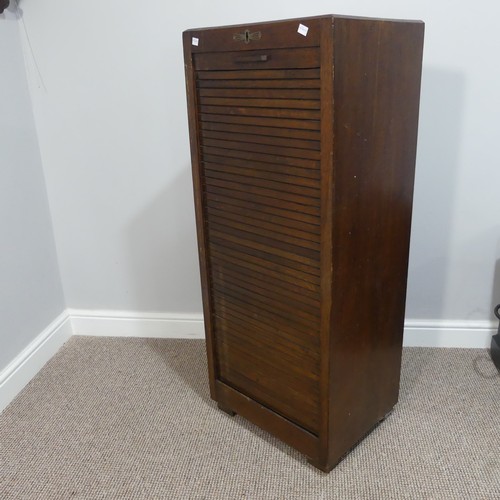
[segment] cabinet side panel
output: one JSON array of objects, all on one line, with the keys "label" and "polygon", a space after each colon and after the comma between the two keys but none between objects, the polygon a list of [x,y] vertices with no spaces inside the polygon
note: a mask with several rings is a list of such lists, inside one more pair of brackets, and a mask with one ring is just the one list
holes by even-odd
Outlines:
[{"label": "cabinet side panel", "polygon": [[423,23],[400,23],[366,20],[336,19],[334,24],[335,48],[334,60],[335,76],[334,98],[335,106],[335,158],[333,278],[333,298],[331,360],[330,465],[334,464],[381,419],[391,410],[398,398],[408,261],[417,132],[423,36]]}]

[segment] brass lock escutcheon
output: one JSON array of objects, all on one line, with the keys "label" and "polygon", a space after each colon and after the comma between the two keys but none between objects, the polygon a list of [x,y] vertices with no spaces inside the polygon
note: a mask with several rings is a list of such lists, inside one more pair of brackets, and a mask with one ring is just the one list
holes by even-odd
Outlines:
[{"label": "brass lock escutcheon", "polygon": [[238,33],[233,35],[233,40],[238,41],[244,41],[247,45],[252,40],[260,40],[262,35],[260,31],[252,32],[252,34],[249,30],[245,30],[245,32],[243,33]]}]

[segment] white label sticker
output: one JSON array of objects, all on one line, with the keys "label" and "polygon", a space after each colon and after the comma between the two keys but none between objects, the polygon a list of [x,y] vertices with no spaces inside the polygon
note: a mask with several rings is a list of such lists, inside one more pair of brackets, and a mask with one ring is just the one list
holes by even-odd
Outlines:
[{"label": "white label sticker", "polygon": [[192,37],[192,45],[194,46],[198,46],[199,44],[199,39],[196,37]]},{"label": "white label sticker", "polygon": [[306,26],[302,24],[299,24],[298,29],[298,33],[304,36],[307,36],[308,30],[309,28]]}]

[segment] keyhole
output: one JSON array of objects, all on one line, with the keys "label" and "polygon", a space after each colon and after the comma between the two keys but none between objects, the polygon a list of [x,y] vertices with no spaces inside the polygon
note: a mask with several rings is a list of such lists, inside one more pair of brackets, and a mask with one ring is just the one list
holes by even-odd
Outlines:
[{"label": "keyhole", "polygon": [[247,29],[245,32],[245,43],[247,43],[248,44],[250,40],[250,36],[249,38],[250,33]]}]

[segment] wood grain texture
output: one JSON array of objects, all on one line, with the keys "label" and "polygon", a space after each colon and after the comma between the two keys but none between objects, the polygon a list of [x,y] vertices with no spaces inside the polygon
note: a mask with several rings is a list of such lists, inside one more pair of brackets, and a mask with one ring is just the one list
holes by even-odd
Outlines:
[{"label": "wood grain texture", "polygon": [[417,131],[423,34],[423,23],[380,22],[367,20],[337,19],[335,23],[335,78],[334,91],[335,109],[334,132],[336,137],[333,258],[334,265],[330,395],[330,427],[335,430],[330,436],[329,469],[379,421],[392,409],[398,398],[405,304]]},{"label": "wood grain texture", "polygon": [[334,55],[336,48],[334,44],[334,21],[330,18],[322,19],[321,30],[321,46],[322,50],[321,67],[321,121],[322,125],[321,130],[321,239],[321,299],[320,314],[321,318],[320,333],[320,343],[322,355],[320,361],[320,377],[321,381],[320,390],[320,437],[318,453],[314,459],[320,464],[327,463],[329,458],[329,438],[332,432],[330,424],[330,387],[328,382],[331,371],[331,358],[326,354],[330,352],[331,339],[333,296],[332,286],[333,272],[333,245],[334,229],[332,224],[334,208],[333,198],[335,185],[334,144],[336,140],[333,129],[334,119],[334,94],[333,90],[335,69],[334,64]]},{"label": "wood grain texture", "polygon": [[[252,23],[245,25],[226,26],[217,28],[205,28],[188,30],[190,47],[193,53],[221,51],[228,50],[232,51],[236,50],[243,51],[263,49],[274,49],[296,47],[310,47],[319,45],[321,17],[299,19],[262,23]],[[240,40],[235,40],[234,35],[241,34],[247,30],[251,33],[261,31],[261,38],[247,43]],[[309,29],[307,38],[298,33],[298,24],[305,21]],[[198,45],[192,45],[192,37],[198,38]]]},{"label": "wood grain texture", "polygon": [[[306,454],[314,466],[328,472],[397,402],[403,327],[417,129],[423,34],[423,23],[321,15],[316,18],[186,31],[184,38],[198,236],[212,396],[226,412],[238,412]],[[297,32],[299,22],[310,27],[306,37]],[[246,33],[246,41],[233,35]]]},{"label": "wood grain texture", "polygon": [[[214,253],[222,256],[211,259],[210,274],[215,337],[221,380],[311,432],[317,434],[319,423],[319,344],[310,340],[319,330],[320,289],[305,289],[297,282],[286,284],[278,273],[266,273],[263,267],[245,267],[224,258],[227,248],[239,252],[240,260],[253,264],[255,256],[268,265],[276,265],[315,276],[319,276],[320,234],[309,230],[310,223],[303,227],[309,231],[290,228],[269,215],[260,220],[253,215],[272,206],[293,220],[296,214],[308,216],[320,227],[320,142],[306,138],[291,142],[287,135],[288,127],[276,127],[273,121],[273,129],[279,129],[283,138],[279,140],[243,128],[217,127],[215,131],[200,130],[200,152],[206,201],[205,224]],[[301,123],[320,120],[320,93],[314,89],[296,89],[273,87],[267,90],[261,82],[280,80],[284,71],[296,78],[318,76],[319,50],[313,47],[248,52],[242,62],[236,52],[216,52],[195,54],[194,61],[198,82],[208,83],[215,68],[236,84],[222,88],[198,86],[198,111],[201,116],[221,116],[221,124],[231,117],[259,117],[266,126],[266,118],[296,120],[295,130],[302,131]],[[214,194],[248,202],[249,208],[234,215],[231,209],[214,208],[211,203]],[[237,86],[240,82],[259,81],[261,85],[256,93]],[[306,346],[313,350],[311,358],[303,351]]]},{"label": "wood grain texture", "polygon": [[[241,79],[238,71],[259,70],[264,69],[267,71],[277,69],[294,70],[304,68],[315,68],[319,67],[319,51],[314,47],[309,48],[279,49],[257,50],[252,50],[250,57],[248,54],[241,56],[241,51],[227,52],[212,52],[195,54],[193,60],[195,69],[201,71],[205,70],[210,71],[217,67],[217,71],[228,70],[236,70],[237,79]],[[253,75],[253,78],[258,79],[260,75]]]}]

